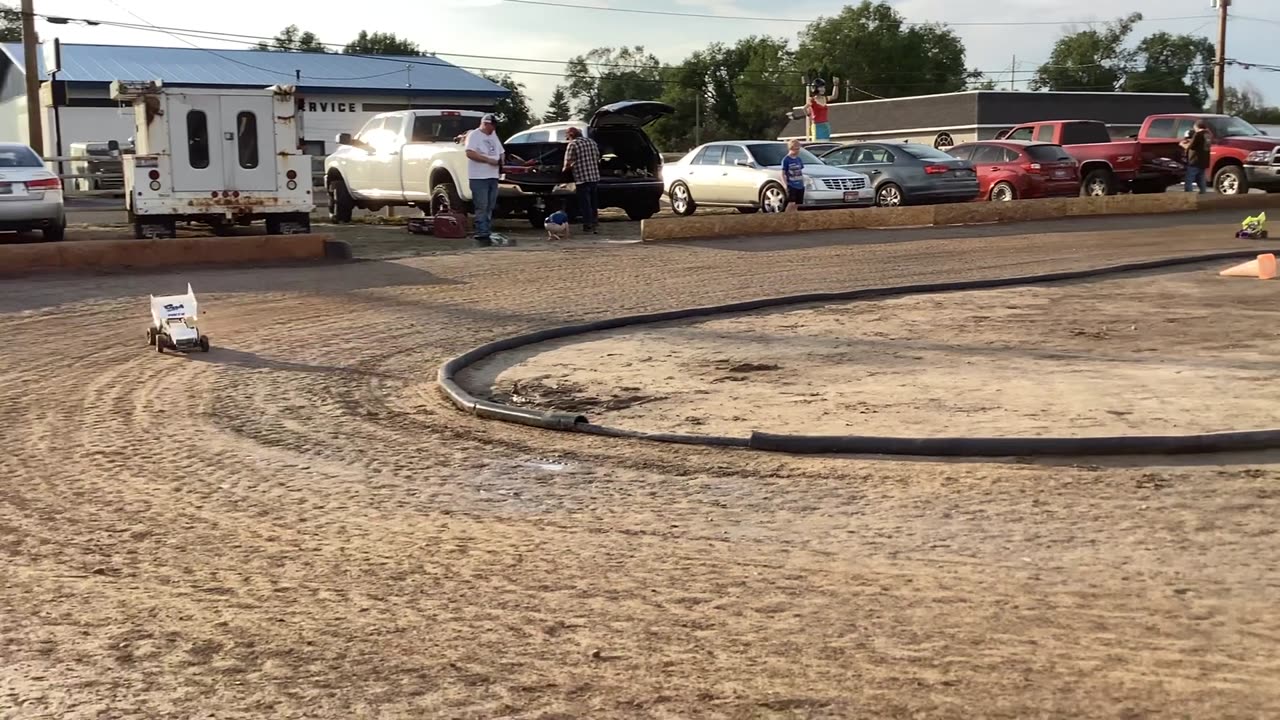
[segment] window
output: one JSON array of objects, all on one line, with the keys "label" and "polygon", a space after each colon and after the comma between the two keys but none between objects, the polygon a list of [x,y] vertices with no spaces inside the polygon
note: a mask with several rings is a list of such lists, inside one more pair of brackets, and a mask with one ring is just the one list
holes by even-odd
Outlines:
[{"label": "window", "polygon": [[481,116],[445,115],[415,115],[410,141],[415,143],[452,142],[455,138],[479,127]]},{"label": "window", "polygon": [[549,131],[531,131],[518,134],[510,138],[506,144],[539,143],[548,142],[550,138]]},{"label": "window", "polygon": [[1176,137],[1174,129],[1174,118],[1161,118],[1152,121],[1148,127],[1147,137],[1154,138],[1172,138]]},{"label": "window", "polygon": [[186,122],[188,153],[188,161],[191,168],[198,169],[204,169],[210,166],[210,149],[207,117],[205,112],[198,110],[191,110],[187,112]]},{"label": "window", "polygon": [[404,125],[404,116],[390,116],[385,119],[383,127],[385,132],[385,136],[389,139],[398,137],[402,132]]},{"label": "window", "polygon": [[1063,125],[1060,144],[1067,145],[1103,143],[1111,142],[1110,134],[1104,124],[1099,122],[1074,122]]},{"label": "window", "polygon": [[864,146],[855,148],[856,152],[853,153],[853,159],[851,164],[857,165],[874,164],[884,164],[894,162],[894,157],[889,151],[882,147],[876,146]]},{"label": "window", "polygon": [[975,164],[994,164],[1006,162],[1005,157],[1005,149],[999,146],[989,145],[983,145],[977,147],[972,160]]},{"label": "window", "polygon": [[1264,135],[1262,131],[1242,119],[1234,117],[1207,118],[1207,123],[1212,134],[1217,137],[1251,137]]},{"label": "window", "polygon": [[1007,135],[1004,139],[1009,140],[1031,141],[1033,138],[1033,127],[1024,127],[1016,130]]},{"label": "window", "polygon": [[8,147],[0,151],[0,167],[7,168],[43,168],[44,164],[41,158],[34,153],[29,147]]},{"label": "window", "polygon": [[916,144],[904,144],[899,147],[907,154],[917,159],[929,161],[948,161],[952,159],[952,156],[943,151],[928,145]]},{"label": "window", "polygon": [[832,151],[827,154],[822,156],[822,160],[826,163],[832,165],[844,165],[849,164],[853,153],[853,148],[842,148],[837,150]]},{"label": "window", "polygon": [[698,165],[719,165],[724,150],[723,146],[709,146],[699,153],[695,159],[693,164]]},{"label": "window", "polygon": [[744,149],[737,145],[733,146],[726,146],[722,163],[727,166],[734,166],[740,161],[744,162],[749,162],[748,156]]},{"label": "window", "polygon": [[1053,126],[1047,125],[1042,125],[1036,129],[1034,140],[1038,142],[1043,142],[1050,143],[1054,142]]},{"label": "window", "polygon": [[237,116],[237,137],[239,165],[245,169],[256,169],[259,164],[259,151],[256,115],[252,112],[242,110]]},{"label": "window", "polygon": [[360,130],[355,137],[362,142],[367,142],[370,137],[379,129],[383,126],[384,118],[380,117],[376,117],[367,122]]},{"label": "window", "polygon": [[1026,148],[1026,152],[1034,162],[1069,162],[1073,159],[1065,152],[1061,146],[1050,144],[1045,144],[1041,145],[1033,145]]},{"label": "window", "polygon": [[971,145],[962,145],[960,146],[955,146],[948,151],[948,154],[952,157],[963,160],[970,160],[972,157],[974,152],[975,146]]},{"label": "window", "polygon": [[1195,120],[1188,118],[1183,118],[1176,122],[1174,131],[1176,139],[1185,137],[1188,133],[1193,131],[1195,123]]},{"label": "window", "polygon": [[[764,167],[780,167],[783,159],[788,153],[787,143],[777,142],[775,143],[756,143],[747,146],[748,151],[756,163]],[[824,161],[802,147],[798,155],[805,165],[824,165]]]}]

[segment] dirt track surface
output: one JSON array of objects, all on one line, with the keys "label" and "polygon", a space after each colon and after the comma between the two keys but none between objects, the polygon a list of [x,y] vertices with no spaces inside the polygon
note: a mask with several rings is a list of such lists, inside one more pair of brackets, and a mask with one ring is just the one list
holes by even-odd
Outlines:
[{"label": "dirt track surface", "polygon": [[1277,427],[1280,385],[1272,381],[1275,349],[1280,337],[1280,283],[1241,281],[1219,277],[1217,271],[1238,261],[1230,260],[1183,268],[1061,283],[801,306],[579,335],[502,353],[477,364],[463,376],[501,402],[586,415],[592,422],[635,430],[747,437],[754,431],[826,435],[1067,437],[1209,433]]},{"label": "dirt track surface", "polygon": [[[443,358],[505,334],[588,318],[812,290],[1033,272],[1237,247],[1232,220],[1146,232],[1066,232],[1099,224],[1038,226],[991,238],[960,230],[685,245],[499,249],[338,266],[13,280],[0,284],[0,560],[0,706],[14,717],[450,717],[454,718],[1273,717],[1280,713],[1280,565],[1275,517],[1280,516],[1280,459],[1273,455],[1060,464],[940,462],[791,457],[627,443],[493,424],[460,415],[442,402],[430,381]],[[199,295],[215,350],[206,356],[160,356],[144,344],[147,292],[179,292],[189,280]]]}]

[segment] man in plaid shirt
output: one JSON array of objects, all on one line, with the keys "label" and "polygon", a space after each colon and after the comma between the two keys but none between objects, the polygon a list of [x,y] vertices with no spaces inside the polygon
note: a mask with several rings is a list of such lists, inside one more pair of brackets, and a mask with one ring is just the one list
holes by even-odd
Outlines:
[{"label": "man in plaid shirt", "polygon": [[565,156],[564,171],[572,173],[576,187],[577,199],[584,226],[584,232],[598,234],[598,184],[600,180],[600,163],[601,155],[597,144],[591,139],[585,136],[578,127],[570,127],[566,134],[569,140]]}]

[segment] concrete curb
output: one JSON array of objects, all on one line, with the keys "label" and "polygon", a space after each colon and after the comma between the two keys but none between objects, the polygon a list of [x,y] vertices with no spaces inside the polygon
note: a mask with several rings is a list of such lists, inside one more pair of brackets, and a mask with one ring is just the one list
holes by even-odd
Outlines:
[{"label": "concrete curb", "polygon": [[1090,216],[1159,214],[1234,209],[1255,212],[1259,208],[1280,207],[1280,194],[1224,196],[1183,193],[1158,193],[1154,194],[1077,198],[1059,198],[1013,201],[1006,203],[966,203],[901,207],[810,211],[775,214],[693,216],[672,218],[654,218],[642,221],[641,240],[647,243],[834,230],[1006,223]]},{"label": "concrete curb", "polygon": [[204,265],[224,265],[350,259],[350,246],[326,234],[300,234],[223,237],[69,241],[0,245],[0,275],[17,275],[36,272],[69,272],[161,268]]}]

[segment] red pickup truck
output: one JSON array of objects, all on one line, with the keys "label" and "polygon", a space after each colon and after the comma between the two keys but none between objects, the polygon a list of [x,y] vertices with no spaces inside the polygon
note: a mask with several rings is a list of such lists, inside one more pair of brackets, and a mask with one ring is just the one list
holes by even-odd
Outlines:
[{"label": "red pickup truck", "polygon": [[1058,144],[1080,164],[1081,195],[1088,196],[1111,195],[1119,192],[1150,193],[1164,192],[1169,186],[1183,179],[1184,169],[1180,160],[1181,150],[1176,140],[1169,139],[1153,140],[1138,139],[1113,141],[1105,123],[1088,120],[1061,120],[1030,123],[1017,126],[1001,135],[1001,139],[1033,141]]},{"label": "red pickup truck", "polygon": [[1148,116],[1145,120],[1138,137],[1142,142],[1179,142],[1199,119],[1206,121],[1211,137],[1211,146],[1209,176],[1217,193],[1227,195],[1248,193],[1251,187],[1271,192],[1280,192],[1280,138],[1268,136],[1247,122],[1233,116],[1204,114],[1169,114]]}]

